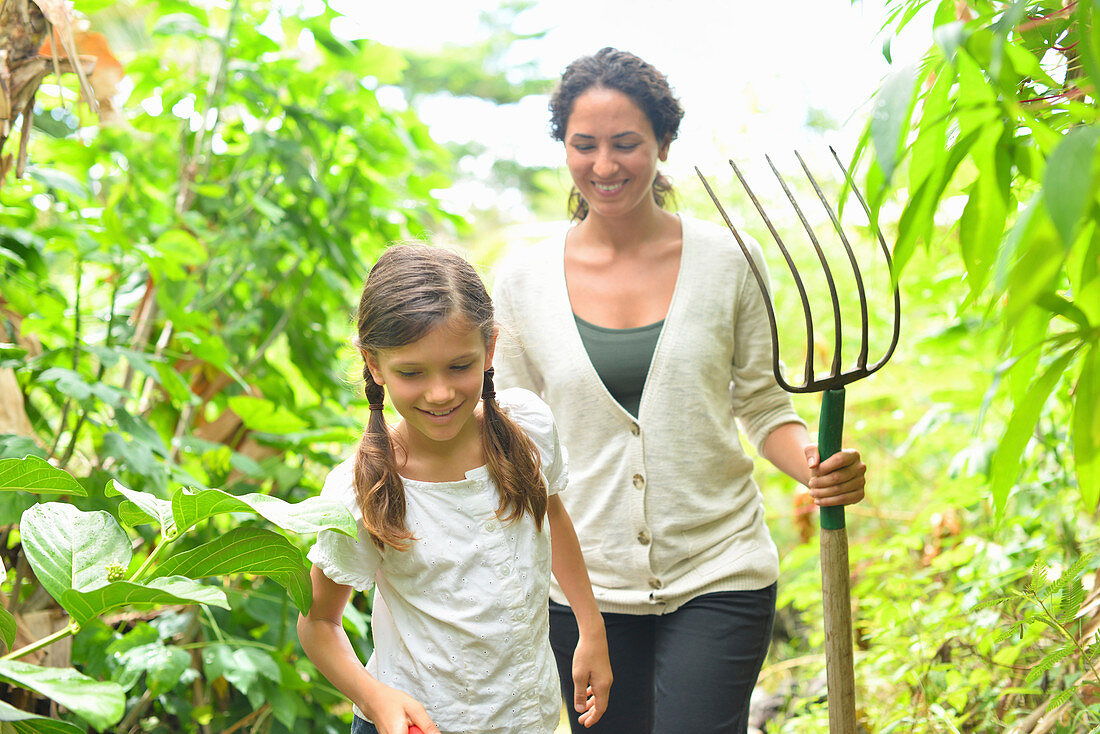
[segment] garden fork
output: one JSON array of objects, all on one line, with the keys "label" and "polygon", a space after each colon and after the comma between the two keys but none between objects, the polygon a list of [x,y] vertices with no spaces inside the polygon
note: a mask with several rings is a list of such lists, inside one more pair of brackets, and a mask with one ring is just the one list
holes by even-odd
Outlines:
[{"label": "garden fork", "polygon": [[[736,164],[731,160],[730,165],[783,254],[795,281],[805,316],[807,347],[803,383],[798,385],[789,385],[781,371],[779,343],[774,309],[765,279],[737,230],[701,172],[696,167],[696,172],[744,254],[763,296],[772,339],[772,367],[777,382],[784,390],[794,393],[823,392],[818,441],[822,461],[840,450],[843,426],[845,385],[868,376],[883,367],[894,352],[900,334],[900,296],[888,246],[876,226],[876,233],[893,280],[893,321],[891,342],[883,357],[869,366],[868,305],[860,269],[852,248],[834,211],[800,155],[796,152],[799,163],[828,214],[844,248],[853,271],[860,306],[861,340],[855,367],[844,371],[841,358],[842,322],[837,291],[828,262],[817,237],[787,185],[770,159],[766,159],[810,238],[819,259],[829,290],[833,310],[835,338],[830,373],[824,377],[815,377],[813,361],[813,320],[804,284],[788,250]],[[848,547],[843,507],[823,507],[820,512],[821,526],[821,555],[828,695],[829,726],[831,734],[855,734],[856,728]],[[871,220],[871,214],[849,171],[830,148],[850,187]]]}]

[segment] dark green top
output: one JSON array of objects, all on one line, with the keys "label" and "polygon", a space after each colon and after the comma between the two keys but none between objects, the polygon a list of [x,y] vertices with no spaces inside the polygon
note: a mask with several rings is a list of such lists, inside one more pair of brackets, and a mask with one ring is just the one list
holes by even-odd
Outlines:
[{"label": "dark green top", "polygon": [[574,318],[582,341],[591,363],[608,391],[617,402],[634,417],[638,417],[642,392],[656,346],[664,321],[629,329],[611,329],[589,323],[574,314]]}]

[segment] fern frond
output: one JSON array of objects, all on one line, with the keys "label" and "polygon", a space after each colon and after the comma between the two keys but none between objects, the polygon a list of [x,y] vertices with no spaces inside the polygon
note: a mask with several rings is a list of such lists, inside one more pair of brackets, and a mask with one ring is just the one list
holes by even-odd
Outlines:
[{"label": "fern frond", "polygon": [[1068,701],[1075,693],[1075,689],[1070,689],[1063,691],[1050,700],[1047,706],[1047,712],[1051,711],[1059,707]]},{"label": "fern frond", "polygon": [[1025,684],[1029,685],[1033,683],[1045,673],[1051,669],[1076,650],[1075,645],[1067,644],[1059,647],[1044,656],[1044,658],[1031,668],[1025,678]]},{"label": "fern frond", "polygon": [[1085,597],[1085,591],[1081,581],[1080,576],[1076,576],[1067,583],[1062,585],[1060,598],[1057,611],[1057,618],[1064,621],[1074,619],[1083,604]]},{"label": "fern frond", "polygon": [[1046,588],[1047,584],[1047,571],[1045,557],[1039,556],[1035,561],[1031,570],[1031,578],[1028,584],[1028,590],[1032,593],[1038,595],[1042,589]]}]

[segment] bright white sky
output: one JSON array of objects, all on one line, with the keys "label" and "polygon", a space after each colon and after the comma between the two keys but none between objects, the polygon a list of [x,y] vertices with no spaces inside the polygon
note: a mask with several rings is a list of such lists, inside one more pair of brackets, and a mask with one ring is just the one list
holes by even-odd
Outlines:
[{"label": "bright white sky", "polygon": [[[519,17],[518,32],[550,30],[545,39],[516,46],[516,62],[536,58],[547,75],[555,78],[573,58],[609,45],[635,53],[665,72],[687,111],[665,168],[676,181],[694,177],[694,165],[706,171],[728,170],[727,158],[761,160],[764,153],[786,157],[793,148],[823,150],[832,143],[844,157],[850,154],[870,109],[869,99],[888,70],[882,51],[883,0],[865,0],[853,6],[848,0],[676,0],[543,0]],[[499,155],[531,165],[561,166],[563,159],[561,144],[551,140],[547,132],[547,98],[540,96],[499,108],[477,102],[438,98],[417,106],[438,140],[481,141]],[[478,10],[495,0],[347,0],[341,9],[360,20],[362,34],[385,44],[401,47],[437,48],[442,43],[462,43],[478,39]],[[804,126],[810,109],[823,110],[843,128],[823,137]],[[912,60],[924,49],[903,50],[894,42],[894,58]]]}]

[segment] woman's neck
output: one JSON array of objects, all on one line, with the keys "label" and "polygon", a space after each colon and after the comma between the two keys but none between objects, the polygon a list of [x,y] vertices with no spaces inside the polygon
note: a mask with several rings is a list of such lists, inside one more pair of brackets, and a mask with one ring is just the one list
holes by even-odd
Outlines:
[{"label": "woman's neck", "polygon": [[617,254],[635,254],[648,248],[651,244],[678,238],[679,220],[677,216],[653,204],[640,212],[636,211],[627,217],[617,218],[605,218],[592,211],[575,228],[577,244],[583,247],[613,250]]}]

